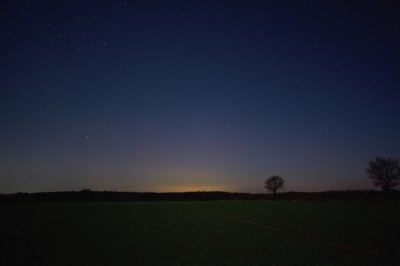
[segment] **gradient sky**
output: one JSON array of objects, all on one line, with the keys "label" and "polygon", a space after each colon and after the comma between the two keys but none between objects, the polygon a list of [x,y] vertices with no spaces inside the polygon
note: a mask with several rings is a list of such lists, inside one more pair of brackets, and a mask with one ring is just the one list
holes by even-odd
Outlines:
[{"label": "gradient sky", "polygon": [[264,192],[263,181],[271,175],[278,174],[286,179],[286,191],[319,191],[335,189],[358,189],[373,188],[365,173],[368,162],[376,156],[400,158],[400,5],[398,1],[120,1],[25,1],[7,0],[0,3],[0,193],[74,190],[163,191],[217,190],[255,193]]}]

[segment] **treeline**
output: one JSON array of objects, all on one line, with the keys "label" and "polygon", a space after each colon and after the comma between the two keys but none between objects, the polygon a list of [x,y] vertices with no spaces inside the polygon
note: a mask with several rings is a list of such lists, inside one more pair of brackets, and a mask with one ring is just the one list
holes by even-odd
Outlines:
[{"label": "treeline", "polygon": [[214,192],[168,192],[164,193],[146,192],[127,192],[105,191],[99,191],[84,190],[80,191],[52,192],[28,193],[19,193],[3,195],[0,195],[0,202],[37,202],[70,201],[184,201],[197,200],[201,201],[206,200],[223,200],[246,199],[250,199],[251,194],[247,193],[238,193],[222,192],[218,191]]},{"label": "treeline", "polygon": [[352,190],[338,191],[316,192],[291,192],[279,193],[274,196],[270,194],[235,193],[218,191],[210,192],[176,192],[164,193],[142,192],[127,192],[105,191],[93,191],[86,189],[81,191],[55,192],[26,193],[4,194],[0,194],[0,202],[49,202],[72,201],[194,201],[217,200],[290,200],[323,201],[400,201],[400,191],[393,191],[385,192],[370,190]]}]

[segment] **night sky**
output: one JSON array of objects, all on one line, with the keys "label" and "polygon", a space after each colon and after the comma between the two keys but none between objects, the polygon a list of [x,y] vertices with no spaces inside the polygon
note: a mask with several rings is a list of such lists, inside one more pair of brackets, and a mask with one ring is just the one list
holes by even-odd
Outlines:
[{"label": "night sky", "polygon": [[197,191],[266,192],[263,186],[264,179],[274,174],[283,176],[286,181],[286,191],[319,191],[339,189],[370,189],[372,185],[365,172],[369,160],[379,156],[400,158],[400,5],[398,1],[117,1],[10,1],[0,2],[0,193],[77,190],[83,189],[129,191]]}]

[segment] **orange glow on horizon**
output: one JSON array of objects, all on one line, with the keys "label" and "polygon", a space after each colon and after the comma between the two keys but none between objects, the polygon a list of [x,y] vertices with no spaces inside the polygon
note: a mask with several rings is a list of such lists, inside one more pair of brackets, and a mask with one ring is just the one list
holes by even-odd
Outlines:
[{"label": "orange glow on horizon", "polygon": [[182,185],[178,185],[174,186],[165,186],[154,189],[155,192],[193,192],[208,191],[206,192],[213,191],[219,191],[230,192],[230,191],[229,187],[221,185],[188,185],[180,186]]}]

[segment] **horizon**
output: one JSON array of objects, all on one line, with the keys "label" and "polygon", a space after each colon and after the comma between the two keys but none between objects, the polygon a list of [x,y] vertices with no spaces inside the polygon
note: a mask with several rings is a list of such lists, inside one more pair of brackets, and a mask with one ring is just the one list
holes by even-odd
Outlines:
[{"label": "horizon", "polygon": [[[263,195],[272,195],[272,192],[265,191],[257,193],[232,191],[210,190],[204,190],[182,191],[161,191],[157,192],[153,191],[127,191],[105,190],[94,190],[85,188],[87,189],[74,190],[56,191],[34,191],[30,192],[22,191],[10,193],[0,193],[0,195],[6,195],[24,194],[61,193],[85,193],[89,192],[89,193],[93,192],[98,193],[123,193],[152,194],[174,194],[197,193],[217,193],[240,194]],[[276,194],[280,194],[303,193],[311,194],[318,193],[347,192],[380,192],[385,193],[381,190],[377,189],[370,188],[372,189],[354,189],[334,190],[312,191],[281,191]],[[391,192],[398,192],[398,190],[394,190]]]}]

